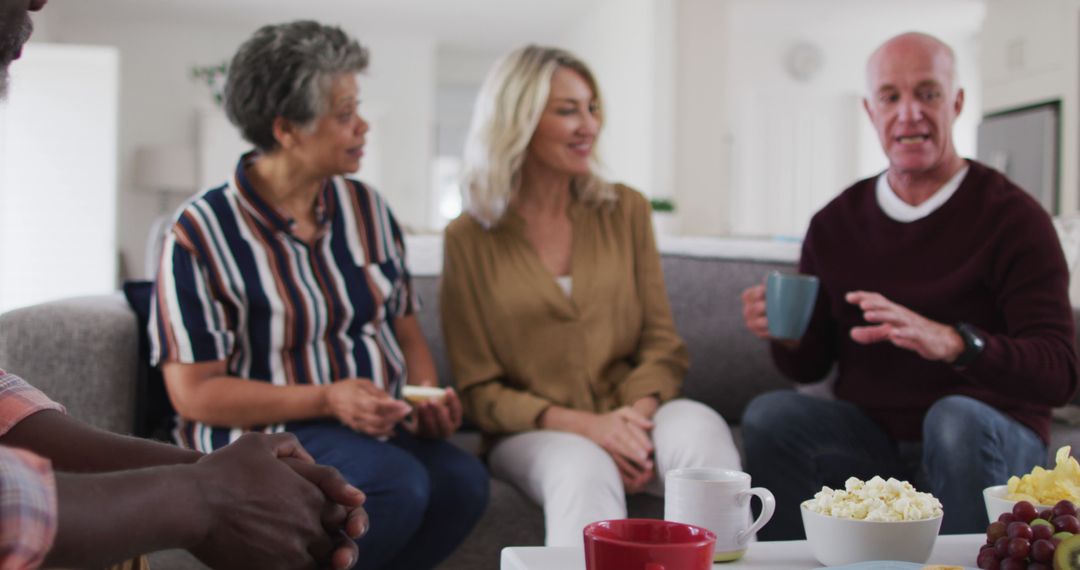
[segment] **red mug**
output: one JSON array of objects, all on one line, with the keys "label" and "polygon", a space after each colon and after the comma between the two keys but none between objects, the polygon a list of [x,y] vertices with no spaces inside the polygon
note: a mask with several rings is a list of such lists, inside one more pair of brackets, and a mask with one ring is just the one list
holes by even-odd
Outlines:
[{"label": "red mug", "polygon": [[712,566],[712,556],[716,535],[705,528],[681,523],[654,519],[620,519],[594,522],[583,528],[586,570],[709,570]]}]

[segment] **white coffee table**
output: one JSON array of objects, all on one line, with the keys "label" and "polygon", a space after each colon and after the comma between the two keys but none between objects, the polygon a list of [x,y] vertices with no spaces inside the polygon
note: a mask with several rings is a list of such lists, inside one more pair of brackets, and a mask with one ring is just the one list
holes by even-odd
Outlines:
[{"label": "white coffee table", "polygon": [[[740,561],[713,565],[714,570],[766,569],[773,570],[792,570],[820,568],[821,564],[815,560],[806,541],[754,542]],[[501,570],[585,570],[583,547],[506,547],[501,552]],[[961,535],[945,535],[938,538],[928,562],[934,564],[957,565],[973,568],[979,548],[986,540],[984,533]]]}]

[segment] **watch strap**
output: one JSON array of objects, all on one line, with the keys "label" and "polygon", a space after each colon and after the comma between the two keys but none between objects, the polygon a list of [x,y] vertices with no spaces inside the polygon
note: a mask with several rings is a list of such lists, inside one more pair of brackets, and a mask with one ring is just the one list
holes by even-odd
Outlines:
[{"label": "watch strap", "polygon": [[973,326],[965,322],[960,322],[954,327],[964,343],[964,348],[960,355],[952,362],[953,366],[959,368],[965,367],[972,363],[984,350],[986,343],[981,333]]}]

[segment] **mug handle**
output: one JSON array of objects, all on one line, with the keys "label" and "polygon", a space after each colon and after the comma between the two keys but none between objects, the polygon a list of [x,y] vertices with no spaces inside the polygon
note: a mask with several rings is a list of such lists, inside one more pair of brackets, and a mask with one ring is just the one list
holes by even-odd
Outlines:
[{"label": "mug handle", "polygon": [[748,490],[740,491],[737,495],[740,503],[744,501],[749,501],[750,496],[756,496],[762,501],[762,510],[757,519],[747,528],[737,533],[736,539],[740,545],[744,543],[767,523],[773,515],[775,508],[775,500],[773,495],[769,490],[762,487],[755,487]]}]

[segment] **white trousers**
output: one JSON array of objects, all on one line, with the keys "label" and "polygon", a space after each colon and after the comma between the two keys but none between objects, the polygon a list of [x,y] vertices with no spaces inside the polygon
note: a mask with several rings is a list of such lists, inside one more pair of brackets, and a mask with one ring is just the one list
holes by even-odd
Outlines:
[{"label": "white trousers", "polygon": [[[545,514],[546,542],[547,546],[581,546],[583,529],[588,523],[600,520],[626,518],[627,510],[624,489],[615,462],[602,447],[583,436],[566,432],[544,430],[517,434],[501,440],[491,451],[489,463],[493,476],[513,484],[542,506]],[[653,419],[655,426],[652,432],[655,465],[659,477],[649,485],[648,492],[662,497],[664,476],[669,470],[691,467],[718,467],[741,470],[741,463],[728,426],[721,416],[707,405],[692,400],[680,399],[667,402],[658,409]]]}]

